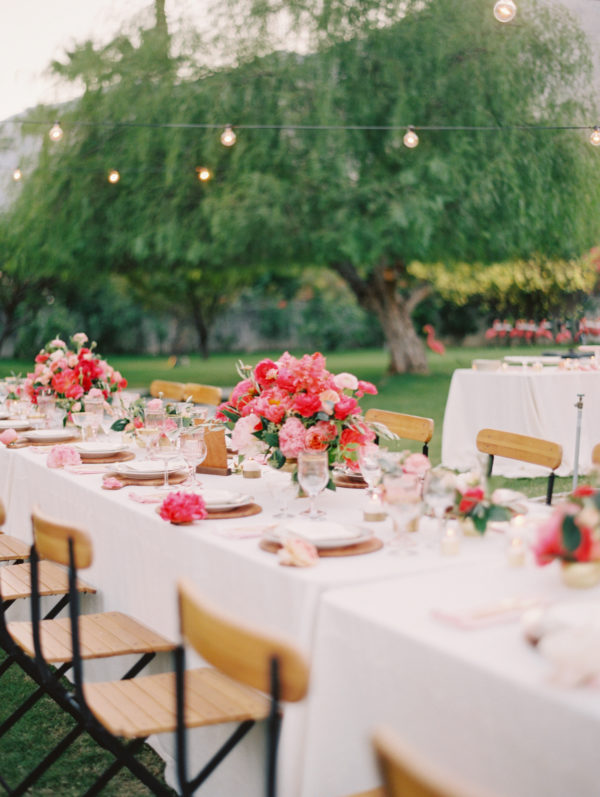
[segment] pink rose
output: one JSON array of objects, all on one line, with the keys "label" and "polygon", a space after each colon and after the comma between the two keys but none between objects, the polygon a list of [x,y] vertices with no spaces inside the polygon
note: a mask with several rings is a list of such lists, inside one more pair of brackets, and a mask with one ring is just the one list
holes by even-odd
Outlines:
[{"label": "pink rose", "polygon": [[174,523],[187,523],[196,520],[207,518],[207,513],[204,500],[201,495],[194,493],[188,493],[180,491],[169,493],[162,503],[159,509],[159,513],[162,519]]},{"label": "pink rose", "polygon": [[349,415],[357,413],[359,410],[359,405],[355,398],[348,396],[343,396],[337,403],[334,408],[334,414],[335,418],[342,420],[346,419]]},{"label": "pink rose", "polygon": [[284,456],[288,458],[296,458],[304,448],[305,428],[302,423],[298,418],[292,417],[286,420],[282,426],[279,433],[279,446]]},{"label": "pink rose", "polygon": [[428,457],[420,453],[412,453],[407,458],[402,465],[404,473],[414,474],[422,477],[432,466]]},{"label": "pink rose", "polygon": [[10,428],[3,431],[0,435],[0,442],[6,446],[10,444],[16,440],[18,436],[17,432],[14,429]]},{"label": "pink rose", "polygon": [[81,459],[79,453],[73,446],[59,445],[52,447],[47,458],[47,466],[51,468],[60,468],[62,467],[81,464]]},{"label": "pink rose", "polygon": [[278,553],[279,564],[288,566],[305,567],[314,566],[318,561],[318,552],[315,546],[311,543],[303,539],[290,537],[286,539]]},{"label": "pink rose", "polygon": [[343,389],[356,390],[358,387],[358,380],[356,376],[347,372],[343,372],[334,376],[333,380],[335,384],[338,389]]}]

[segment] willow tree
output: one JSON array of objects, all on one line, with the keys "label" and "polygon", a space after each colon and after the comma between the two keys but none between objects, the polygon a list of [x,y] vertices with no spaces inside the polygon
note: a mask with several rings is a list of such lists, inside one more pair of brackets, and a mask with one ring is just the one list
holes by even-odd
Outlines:
[{"label": "willow tree", "polygon": [[[394,0],[329,0],[325,3],[249,1],[235,4],[244,38],[239,58],[247,58],[253,47],[263,55],[281,39],[286,20],[306,46],[305,56],[279,61],[289,72],[276,115],[258,104],[238,106],[232,121],[327,126],[345,128],[316,131],[283,129],[274,137],[272,174],[293,167],[300,204],[294,209],[303,245],[312,260],[333,269],[348,282],[361,305],[380,319],[389,348],[391,372],[426,369],[424,350],[411,321],[411,312],[431,289],[430,281],[413,277],[408,267],[413,260],[443,264],[451,271],[458,262],[490,263],[534,257],[569,258],[579,255],[599,239],[599,155],[579,132],[538,128],[595,123],[588,90],[591,66],[587,41],[572,19],[561,9],[532,5],[519,11],[518,23],[504,26],[494,20],[488,0]],[[402,139],[408,125],[417,126],[420,146],[407,150]],[[240,131],[240,138],[257,138],[255,131]],[[444,126],[460,126],[462,130],[442,130]]]}]

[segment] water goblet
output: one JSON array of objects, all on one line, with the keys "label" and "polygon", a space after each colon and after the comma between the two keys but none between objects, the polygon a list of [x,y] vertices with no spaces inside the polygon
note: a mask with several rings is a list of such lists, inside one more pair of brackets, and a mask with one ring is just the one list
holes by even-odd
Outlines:
[{"label": "water goblet", "polygon": [[375,487],[381,482],[382,474],[379,446],[372,444],[368,444],[360,450],[359,459],[360,471],[364,480],[367,482],[367,497],[373,498],[375,491]]},{"label": "water goblet", "polygon": [[84,412],[71,412],[71,418],[73,422],[81,431],[81,437],[84,441],[89,439],[89,432],[92,421],[90,413]]},{"label": "water goblet", "polygon": [[172,461],[176,459],[180,456],[180,447],[181,417],[175,416],[167,416],[161,427],[155,427],[155,433],[150,441],[149,457],[153,460],[162,460],[164,469],[163,472],[163,484],[161,489],[170,490],[168,464]]},{"label": "water goblet", "polygon": [[292,517],[293,513],[289,511],[289,502],[297,491],[297,485],[292,481],[292,477],[290,472],[273,468],[269,468],[265,476],[267,488],[272,499],[277,502],[277,511],[272,516],[276,518],[285,518]]},{"label": "water goblet", "polygon": [[90,421],[91,437],[94,441],[97,437],[98,429],[101,427],[104,415],[104,397],[84,397],[84,411],[90,415]]},{"label": "water goblet", "polygon": [[310,503],[309,509],[301,514],[308,514],[309,519],[314,520],[325,515],[324,510],[317,510],[315,506],[316,498],[321,491],[325,488],[330,478],[328,452],[326,451],[310,451],[301,451],[298,458],[298,480],[302,488],[309,498]]},{"label": "water goblet", "polygon": [[455,477],[453,473],[442,468],[434,468],[427,473],[424,486],[424,496],[425,502],[432,512],[434,516],[438,521],[438,525],[440,536],[443,531],[444,525],[444,520],[447,509],[453,504],[455,489]]},{"label": "water goblet", "polygon": [[43,427],[47,429],[51,428],[55,418],[56,398],[52,390],[41,390],[37,397],[37,403],[39,411],[43,419]]},{"label": "water goblet", "polygon": [[207,447],[204,438],[204,433],[202,428],[194,427],[187,427],[180,435],[180,450],[183,457],[190,470],[190,474],[189,479],[194,487],[198,487],[197,472],[196,467],[203,462],[207,453]]},{"label": "water goblet", "polygon": [[405,549],[412,552],[408,537],[411,525],[419,516],[421,509],[421,486],[419,477],[414,474],[404,474],[394,475],[390,474],[383,477],[383,500],[387,506],[392,519],[393,529],[393,538],[390,543],[391,552],[396,553]]}]

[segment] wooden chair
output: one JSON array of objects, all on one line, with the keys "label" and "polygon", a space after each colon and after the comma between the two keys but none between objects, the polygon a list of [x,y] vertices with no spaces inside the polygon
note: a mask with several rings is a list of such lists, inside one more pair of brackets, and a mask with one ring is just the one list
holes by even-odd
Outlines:
[{"label": "wooden chair", "polygon": [[595,445],[592,451],[592,464],[596,466],[600,466],[600,443]]},{"label": "wooden chair", "polygon": [[433,765],[427,758],[407,745],[388,729],[380,728],[374,735],[374,748],[384,783],[384,797],[492,797],[489,792],[478,789]]},{"label": "wooden chair", "polygon": [[[93,659],[134,654],[140,657],[124,674],[123,679],[132,679],[154,658],[157,652],[174,650],[173,643],[131,618],[119,612],[79,615],[79,595],[81,591],[75,568],[88,568],[92,562],[92,545],[84,531],[58,523],[35,509],[32,515],[34,542],[30,552],[31,598],[31,622],[6,622],[2,616],[5,636],[12,642],[9,651],[27,673],[38,683],[39,689],[0,726],[0,736],[44,694],[48,694],[77,720],[77,724],[67,735],[19,785],[10,791],[11,795],[24,794],[84,730],[81,714],[76,702],[60,683],[61,676],[72,667],[81,667],[81,659]],[[74,602],[73,610],[77,613],[77,623],[73,626],[70,618],[41,618],[40,597],[46,593],[46,585],[43,580],[45,569],[41,558],[58,567],[68,566],[68,600]],[[49,664],[62,664],[57,671],[52,670]],[[73,652],[77,650],[77,662]]]},{"label": "wooden chair", "polygon": [[170,399],[174,401],[182,401],[185,399],[184,384],[180,382],[176,382],[164,380],[153,380],[150,385],[150,395],[155,398],[161,398]]},{"label": "wooden chair", "polygon": [[188,383],[184,385],[184,399],[186,400],[191,397],[192,402],[196,404],[219,405],[222,400],[222,389],[219,387],[194,383]]},{"label": "wooden chair", "polygon": [[3,530],[6,520],[6,514],[3,502],[0,499],[0,562],[15,561],[23,561],[29,558],[29,546],[23,541],[18,538],[5,533]]},{"label": "wooden chair", "polygon": [[559,467],[562,461],[562,445],[543,439],[492,429],[481,429],[478,434],[476,440],[477,449],[481,452],[489,455],[488,476],[491,475],[495,456],[500,456],[550,468],[546,497],[546,503],[551,504],[555,475],[554,471]]},{"label": "wooden chair", "polygon": [[[299,701],[305,696],[308,683],[308,666],[303,656],[287,642],[248,627],[210,605],[190,582],[183,580],[178,585],[179,613],[182,638],[211,666],[186,671],[183,643],[175,650],[175,672],[138,678],[135,682],[76,684],[87,707],[95,719],[115,737],[143,739],[154,733],[175,732],[177,743],[177,765],[180,793],[185,796],[192,794],[258,720],[267,720],[266,780],[268,797],[275,796],[277,747],[281,720],[279,701]],[[186,728],[233,722],[240,723],[230,737],[194,777],[188,777],[186,750]],[[73,672],[80,678],[77,666]]]},{"label": "wooden chair", "polygon": [[394,434],[401,438],[418,441],[423,443],[423,447],[422,451],[424,455],[428,455],[428,444],[432,438],[434,431],[434,421],[430,418],[371,408],[366,411],[365,416],[365,420],[370,423],[380,424],[386,427]]}]

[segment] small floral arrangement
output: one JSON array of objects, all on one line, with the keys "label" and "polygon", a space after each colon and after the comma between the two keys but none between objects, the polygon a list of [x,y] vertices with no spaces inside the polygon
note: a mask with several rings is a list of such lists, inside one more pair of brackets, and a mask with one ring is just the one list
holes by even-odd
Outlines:
[{"label": "small floral arrangement", "polygon": [[282,467],[287,459],[294,459],[305,449],[328,451],[330,465],[341,464],[353,471],[359,472],[359,453],[361,448],[375,439],[375,434],[363,419],[358,401],[366,393],[377,394],[375,386],[349,373],[333,374],[327,370],[325,357],[318,352],[298,359],[286,352],[277,361],[263,360],[254,368],[239,363],[238,372],[243,379],[233,389],[230,399],[218,407],[217,418],[226,422],[232,432],[232,446],[243,456],[265,456],[268,462],[275,467]]},{"label": "small floral arrangement", "polygon": [[206,518],[207,512],[204,500],[201,495],[194,493],[188,493],[181,491],[169,493],[160,506],[159,511],[160,517],[164,520],[173,523],[186,523]]},{"label": "small floral arrangement", "polygon": [[500,522],[509,520],[513,514],[507,507],[494,503],[492,498],[486,495],[485,489],[479,483],[471,484],[462,480],[458,476],[454,502],[454,514],[461,519],[471,521],[475,530],[480,534],[484,534],[489,522],[494,521]]},{"label": "small floral arrangement", "polygon": [[73,446],[63,445],[52,446],[47,458],[47,466],[51,468],[63,468],[66,466],[81,465],[81,458],[79,453]]},{"label": "small floral arrangement", "polygon": [[3,445],[7,446],[14,442],[18,439],[18,434],[14,429],[10,428],[0,433],[0,441]]},{"label": "small floral arrangement", "polygon": [[539,526],[537,540],[533,547],[537,563],[541,565],[545,565],[556,559],[565,562],[587,562],[600,560],[600,493],[595,488],[588,486],[581,486],[574,491],[565,502],[558,505],[550,517]]},{"label": "small floral arrangement", "polygon": [[34,372],[28,373],[23,389],[35,405],[41,391],[51,391],[57,401],[58,406],[68,413],[81,410],[81,399],[90,395],[102,396],[106,402],[111,403],[114,395],[127,386],[127,381],[94,351],[96,342],[86,346],[88,339],[86,334],[81,332],[71,336],[72,350],[59,337],[50,341],[43,347],[35,358]]}]

